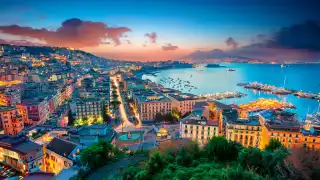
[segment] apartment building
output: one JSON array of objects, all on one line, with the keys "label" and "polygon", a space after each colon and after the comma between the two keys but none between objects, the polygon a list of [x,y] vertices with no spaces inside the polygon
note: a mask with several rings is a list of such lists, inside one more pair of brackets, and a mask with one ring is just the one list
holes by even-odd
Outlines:
[{"label": "apartment building", "polygon": [[0,135],[0,161],[5,164],[25,174],[29,172],[33,172],[41,170],[43,170],[43,155],[44,155],[42,146],[39,145],[29,140],[28,137],[24,136],[18,136]]},{"label": "apartment building", "polygon": [[18,110],[14,107],[2,106],[0,108],[0,120],[5,134],[15,135],[22,131],[24,127],[24,121],[26,121],[23,116],[19,114]]},{"label": "apartment building", "polygon": [[141,119],[144,120],[154,120],[157,113],[165,114],[173,112],[172,111],[172,101],[168,98],[161,94],[157,94],[150,90],[139,90],[134,93],[133,98]]},{"label": "apartment building", "polygon": [[172,108],[174,108],[180,112],[182,116],[193,111],[195,103],[198,102],[202,102],[207,101],[207,99],[198,97],[198,96],[192,94],[186,93],[175,93],[171,94],[168,94],[167,96],[172,102]]},{"label": "apartment building", "polygon": [[92,117],[96,118],[101,117],[104,111],[104,102],[102,99],[98,98],[80,98],[75,101],[76,106],[76,119],[85,118],[90,118]]},{"label": "apartment building", "polygon": [[203,111],[199,110],[193,112],[185,118],[180,121],[180,133],[182,138],[187,138],[197,142],[201,145],[203,145],[207,143],[213,136],[218,136],[219,132],[218,121],[207,120],[203,115]]},{"label": "apartment building", "polygon": [[56,175],[60,173],[63,169],[69,169],[73,164],[76,159],[79,158],[80,149],[79,145],[73,142],[62,139],[56,138],[54,138],[44,149],[46,155],[45,162],[45,171],[55,173]]},{"label": "apartment building", "polygon": [[226,139],[233,141],[239,142],[242,146],[247,147],[251,146],[252,147],[259,147],[261,135],[261,126],[259,122],[258,117],[254,116],[247,119],[239,119],[231,121],[230,120],[226,122],[225,130],[226,132]]}]

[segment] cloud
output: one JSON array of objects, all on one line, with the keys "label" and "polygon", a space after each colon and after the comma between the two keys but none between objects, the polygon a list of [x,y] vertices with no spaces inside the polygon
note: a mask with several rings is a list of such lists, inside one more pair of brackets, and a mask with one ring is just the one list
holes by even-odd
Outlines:
[{"label": "cloud", "polygon": [[0,44],[10,44],[24,46],[43,46],[43,44],[33,42],[25,40],[8,40],[0,39]]},{"label": "cloud", "polygon": [[177,50],[178,48],[178,46],[173,46],[173,45],[169,43],[164,46],[162,46],[162,50],[166,51]]},{"label": "cloud", "polygon": [[5,26],[0,26],[0,32],[7,34],[39,39],[45,41],[47,45],[79,48],[88,47],[93,47],[103,43],[107,39],[113,42],[115,46],[121,45],[120,39],[124,34],[131,31],[131,29],[124,27],[109,27],[102,22],[84,21],[76,18],[72,18],[62,22],[61,26],[55,30],[49,30],[45,28],[39,29],[35,29],[31,27],[22,27],[17,25]]},{"label": "cloud", "polygon": [[157,34],[154,32],[150,33],[146,33],[145,36],[146,37],[148,37],[151,42],[152,43],[156,43],[157,41]]},{"label": "cloud", "polygon": [[236,48],[238,47],[238,43],[231,37],[230,37],[226,39],[225,42],[227,46],[230,46],[235,49]]},{"label": "cloud", "polygon": [[254,37],[252,44],[233,50],[232,53],[237,55],[250,57],[259,59],[270,60],[275,60],[284,61],[288,60],[301,61],[316,61],[320,59],[320,22],[314,21],[307,21],[301,23],[282,28],[275,32],[268,35],[261,34]]},{"label": "cloud", "polygon": [[314,21],[306,21],[306,22],[299,24],[294,25],[280,29],[280,30],[272,35],[271,40],[266,43],[270,47],[281,47],[286,48],[301,49],[305,49],[315,51],[320,51],[320,22]]}]

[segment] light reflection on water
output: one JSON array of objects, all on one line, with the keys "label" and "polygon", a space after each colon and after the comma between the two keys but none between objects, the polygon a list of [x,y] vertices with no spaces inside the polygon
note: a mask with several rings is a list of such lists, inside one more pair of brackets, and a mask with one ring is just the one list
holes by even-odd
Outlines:
[{"label": "light reflection on water", "polygon": [[[310,92],[320,93],[320,64],[299,64],[291,65],[286,68],[281,68],[280,65],[266,64],[226,64],[224,68],[206,68],[201,70],[196,68],[180,69],[174,69],[161,71],[156,74],[158,76],[145,75],[141,78],[145,79],[149,79],[166,87],[172,87],[174,83],[164,82],[159,80],[167,77],[171,77],[175,80],[180,79],[184,81],[190,81],[190,84],[198,88],[188,91],[185,87],[181,92],[189,92],[195,94],[202,94],[219,92],[234,91],[242,92],[249,95],[243,98],[222,100],[225,103],[237,103],[235,104],[247,103],[260,98],[268,98],[280,100],[284,100],[293,104],[298,108],[294,111],[297,111],[300,119],[304,117],[307,112],[311,113],[316,111],[319,103],[318,101],[314,100],[299,98],[292,95],[279,96],[262,92],[258,92],[250,90],[247,90],[242,87],[237,86],[237,83],[246,82],[254,82],[254,81],[286,88],[297,90],[312,91]],[[237,70],[233,72],[227,72],[228,67]]]}]

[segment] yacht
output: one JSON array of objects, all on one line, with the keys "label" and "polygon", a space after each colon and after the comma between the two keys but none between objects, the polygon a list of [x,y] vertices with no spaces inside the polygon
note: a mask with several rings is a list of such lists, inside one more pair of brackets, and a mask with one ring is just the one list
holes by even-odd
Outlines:
[{"label": "yacht", "polygon": [[231,71],[235,71],[235,69],[228,69],[226,70],[227,72]]}]

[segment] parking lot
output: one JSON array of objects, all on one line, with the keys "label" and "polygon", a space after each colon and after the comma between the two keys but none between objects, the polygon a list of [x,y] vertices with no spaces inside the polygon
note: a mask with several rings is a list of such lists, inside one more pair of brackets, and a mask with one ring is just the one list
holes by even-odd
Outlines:
[{"label": "parking lot", "polygon": [[18,176],[21,174],[18,171],[6,165],[2,164],[0,164],[0,179],[4,178],[15,177],[13,176]]}]

